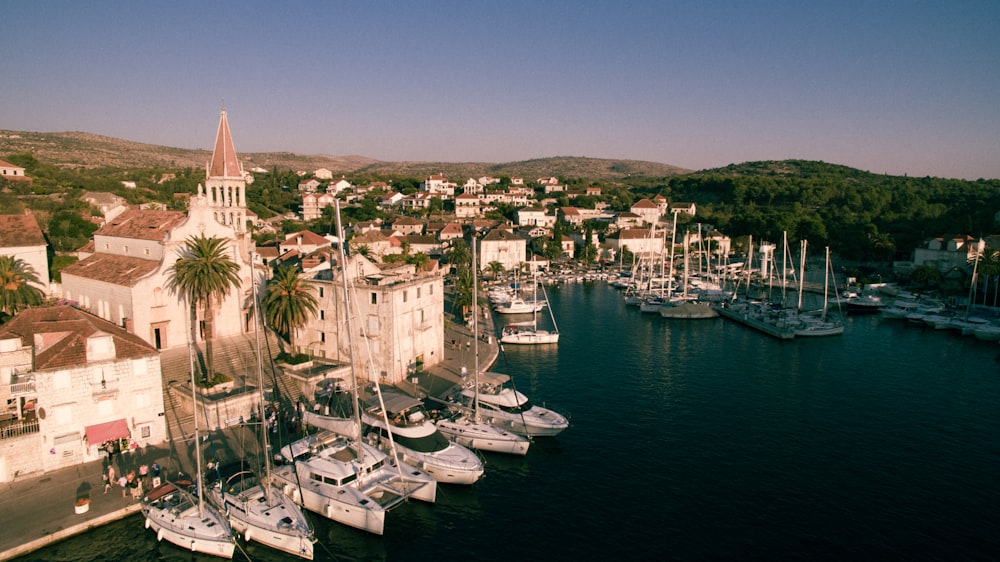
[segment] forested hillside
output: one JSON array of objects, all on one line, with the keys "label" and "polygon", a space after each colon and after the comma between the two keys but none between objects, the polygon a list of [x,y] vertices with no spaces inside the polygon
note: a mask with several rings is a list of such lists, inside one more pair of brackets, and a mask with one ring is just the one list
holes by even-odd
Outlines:
[{"label": "forested hillside", "polygon": [[834,252],[851,259],[879,261],[908,256],[912,249],[926,239],[943,235],[964,234],[979,236],[1000,232],[993,218],[1000,209],[1000,180],[969,181],[926,177],[918,178],[874,174],[843,166],[813,161],[789,160],[753,162],[701,171],[656,182],[636,182],[635,193],[647,195],[662,193],[671,201],[692,201],[698,204],[698,221],[710,223],[731,236],[752,235],[758,240],[780,241],[785,231],[791,240],[807,239],[814,250],[828,244]]}]

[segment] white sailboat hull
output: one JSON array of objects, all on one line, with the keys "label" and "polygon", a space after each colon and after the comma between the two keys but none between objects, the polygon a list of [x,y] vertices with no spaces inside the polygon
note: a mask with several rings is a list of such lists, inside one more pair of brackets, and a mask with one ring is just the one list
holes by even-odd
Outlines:
[{"label": "white sailboat hull", "polygon": [[216,509],[209,505],[204,505],[200,514],[196,499],[186,492],[169,483],[165,483],[159,487],[155,488],[143,499],[142,512],[145,517],[145,527],[155,531],[159,541],[165,540],[184,549],[225,558],[232,558],[235,550],[231,529],[225,519]]},{"label": "white sailboat hull", "polygon": [[312,561],[314,554],[314,540],[307,521],[298,506],[275,485],[270,488],[270,502],[263,486],[258,484],[251,489],[235,494],[222,494],[220,489],[216,488],[209,491],[209,497],[214,505],[228,514],[228,520],[233,530],[243,536],[246,541],[255,541],[270,547]]},{"label": "white sailboat hull", "polygon": [[504,333],[500,339],[501,343],[520,345],[529,345],[558,343],[559,339],[559,334],[555,332],[551,332],[544,330],[534,330],[526,329],[508,333]]},{"label": "white sailboat hull", "polygon": [[477,422],[464,416],[453,419],[441,419],[436,422],[439,431],[451,440],[466,447],[493,452],[525,456],[531,443],[525,436],[510,432],[491,424],[483,422]]}]

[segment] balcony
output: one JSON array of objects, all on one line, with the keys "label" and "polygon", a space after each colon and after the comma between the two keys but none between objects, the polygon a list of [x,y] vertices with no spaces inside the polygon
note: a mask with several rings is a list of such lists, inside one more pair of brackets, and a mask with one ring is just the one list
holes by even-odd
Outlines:
[{"label": "balcony", "polygon": [[17,397],[36,393],[35,380],[26,380],[22,377],[18,382],[11,383],[9,387],[11,397]]},{"label": "balcony", "polygon": [[8,423],[3,423],[0,427],[0,439],[7,439],[14,438],[33,433],[39,432],[39,424],[37,419],[27,419],[25,420],[19,420]]}]

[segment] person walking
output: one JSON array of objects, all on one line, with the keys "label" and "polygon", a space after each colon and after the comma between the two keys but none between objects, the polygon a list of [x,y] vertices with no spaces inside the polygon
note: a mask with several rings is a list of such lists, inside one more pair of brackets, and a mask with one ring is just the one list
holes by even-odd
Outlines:
[{"label": "person walking", "polygon": [[109,464],[104,478],[105,484],[105,488],[104,493],[106,494],[113,486],[116,482],[115,473],[115,469],[113,464]]}]

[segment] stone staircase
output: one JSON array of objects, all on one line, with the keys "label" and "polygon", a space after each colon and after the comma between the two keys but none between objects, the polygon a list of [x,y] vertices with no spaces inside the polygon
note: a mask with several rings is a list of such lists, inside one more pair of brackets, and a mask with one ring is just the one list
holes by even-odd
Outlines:
[{"label": "stone staircase", "polygon": [[[215,371],[231,377],[237,387],[257,385],[258,380],[255,339],[253,334],[243,334],[226,338],[221,338],[213,342],[213,367]],[[168,415],[168,424],[173,436],[180,435],[180,428],[193,419],[191,406],[176,398],[168,389],[175,385],[186,385],[190,380],[190,360],[187,347],[164,350],[161,354],[161,368],[164,391],[164,407],[175,415]],[[292,405],[299,396],[294,383],[269,357],[276,357],[282,349],[277,336],[269,330],[261,339],[261,351],[263,356],[262,371],[265,391],[273,391],[277,387],[277,398],[284,406]],[[195,370],[200,373],[204,370],[204,344],[196,348]]]}]

